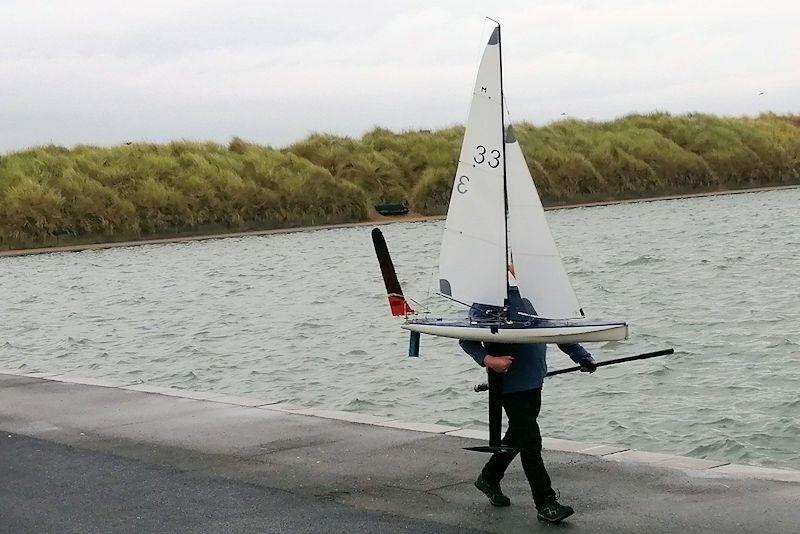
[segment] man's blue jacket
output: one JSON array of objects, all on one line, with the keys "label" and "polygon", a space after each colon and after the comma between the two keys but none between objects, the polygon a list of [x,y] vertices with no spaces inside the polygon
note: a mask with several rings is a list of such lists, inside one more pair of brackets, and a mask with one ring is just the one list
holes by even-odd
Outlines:
[{"label": "man's blue jacket", "polygon": [[[474,341],[460,340],[460,347],[482,367],[484,357],[488,354],[499,356],[509,355],[515,359],[504,376],[503,394],[537,389],[541,389],[547,371],[546,354],[547,344],[541,343],[502,344]],[[535,314],[535,310],[529,301],[520,297],[519,292],[512,288],[509,297],[509,317],[513,320],[528,320],[529,318],[517,314],[520,312]],[[580,345],[576,343],[558,344],[559,349],[565,353],[577,364],[585,363],[591,360],[591,354]],[[477,304],[470,309],[470,318],[474,320],[487,318],[487,314],[499,308]]]}]

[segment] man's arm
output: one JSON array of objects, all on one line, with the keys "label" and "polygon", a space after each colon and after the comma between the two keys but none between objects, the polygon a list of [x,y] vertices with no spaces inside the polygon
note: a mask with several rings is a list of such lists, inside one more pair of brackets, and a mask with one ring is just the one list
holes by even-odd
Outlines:
[{"label": "man's arm", "polygon": [[462,349],[477,363],[482,366],[486,366],[499,373],[505,373],[513,362],[514,358],[508,355],[498,356],[488,355],[487,351],[483,343],[477,341],[461,340],[459,342]]},{"label": "man's arm", "polygon": [[581,366],[581,371],[592,373],[596,370],[596,364],[590,353],[578,343],[570,343],[566,344],[558,344],[559,349],[570,357],[573,361]]},{"label": "man's arm", "polygon": [[484,366],[484,359],[488,354],[483,344],[479,341],[459,340],[460,347],[477,363],[482,366]]}]

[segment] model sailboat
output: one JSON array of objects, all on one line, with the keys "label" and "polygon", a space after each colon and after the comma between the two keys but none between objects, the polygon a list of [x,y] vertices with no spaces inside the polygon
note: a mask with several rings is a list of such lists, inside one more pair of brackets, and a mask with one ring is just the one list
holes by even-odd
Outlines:
[{"label": "model sailboat", "polygon": [[[560,343],[622,340],[628,336],[628,325],[624,322],[606,322],[586,320],[570,282],[547,223],[539,196],[519,144],[510,125],[505,125],[500,28],[498,24],[489,39],[480,64],[446,220],[439,261],[440,295],[469,306],[489,306],[498,311],[481,319],[449,319],[413,316],[413,310],[405,301],[381,233],[375,228],[373,237],[393,313],[407,317],[402,327],[412,332],[411,355],[417,351],[420,333],[453,338],[498,343]],[[507,313],[509,292],[515,287],[536,311],[523,321],[510,319]]]}]

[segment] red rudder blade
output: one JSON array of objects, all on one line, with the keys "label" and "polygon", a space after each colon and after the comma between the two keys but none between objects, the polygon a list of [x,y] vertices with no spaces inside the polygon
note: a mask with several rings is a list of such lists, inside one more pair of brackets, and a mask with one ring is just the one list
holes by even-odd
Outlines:
[{"label": "red rudder blade", "polygon": [[388,297],[391,311],[393,316],[403,316],[410,313],[414,313],[414,311],[405,299],[392,262],[383,234],[379,229],[375,228],[372,232],[372,238]]},{"label": "red rudder blade", "polygon": [[389,294],[388,297],[389,302],[393,317],[394,316],[403,316],[410,313],[414,313],[414,311],[408,304],[405,299],[402,295],[395,295]]}]

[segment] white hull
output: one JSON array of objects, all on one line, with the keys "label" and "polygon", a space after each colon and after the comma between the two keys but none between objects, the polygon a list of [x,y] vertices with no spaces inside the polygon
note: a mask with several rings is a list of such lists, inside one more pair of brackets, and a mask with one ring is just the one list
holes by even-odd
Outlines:
[{"label": "white hull", "polygon": [[407,323],[401,326],[407,330],[436,336],[475,341],[501,343],[563,343],[617,341],[626,339],[628,335],[628,324],[620,323],[589,325],[572,325],[520,328],[502,328],[491,329],[487,327],[466,326],[442,324],[427,324]]}]

